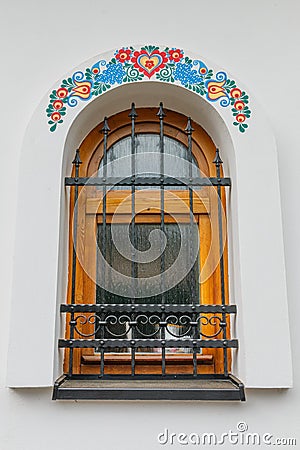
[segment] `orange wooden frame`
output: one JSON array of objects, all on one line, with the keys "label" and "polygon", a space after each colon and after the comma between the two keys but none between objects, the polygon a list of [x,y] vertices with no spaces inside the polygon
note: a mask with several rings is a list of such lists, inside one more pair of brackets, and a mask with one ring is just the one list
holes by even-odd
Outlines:
[{"label": "orange wooden frame", "polygon": [[[79,231],[77,237],[76,292],[75,303],[94,303],[96,288],[95,282],[96,262],[96,234],[97,226],[102,220],[101,192],[94,187],[80,188],[78,207],[78,217]],[[220,268],[218,263],[219,249],[215,243],[212,249],[212,232],[217,229],[217,200],[215,188],[202,188],[201,198],[194,197],[194,214],[199,225],[200,247],[200,267],[202,267],[209,253],[212,254],[211,263],[215,268],[209,278],[200,284],[200,296],[202,304],[220,304]],[[103,137],[101,133],[102,123],[91,131],[80,146],[80,154],[82,162],[79,176],[86,177],[96,176],[103,153]],[[193,123],[192,151],[200,169],[205,176],[215,176],[215,168],[213,164],[216,149],[211,139],[199,124]],[[93,349],[73,349],[73,373],[99,373],[99,355],[95,354]],[[158,190],[137,192],[137,202],[144,203],[147,199],[147,208],[135,217],[137,222],[159,222],[160,218]],[[206,348],[198,357],[198,373],[223,373],[223,350]],[[187,137],[184,131],[187,119],[184,115],[171,111],[166,111],[164,134],[187,145]],[[131,127],[128,117],[129,111],[124,111],[108,119],[111,131],[108,136],[108,149],[119,140],[130,135]],[[156,109],[152,108],[137,109],[136,133],[159,133],[159,123],[156,117]],[[167,355],[166,373],[192,373],[192,355]],[[105,373],[130,373],[130,355],[120,354],[114,356],[108,353],[105,358]],[[137,373],[161,373],[161,364],[158,354],[149,354],[146,358],[138,355]],[[111,221],[116,208],[129,192],[119,190],[110,192],[107,197],[107,223]],[[169,205],[173,217],[166,215],[166,221],[175,221],[187,220],[187,215],[174,203]],[[69,252],[69,275],[67,297],[67,302],[71,303],[72,251],[72,233],[70,233]],[[224,251],[225,275],[225,295],[228,303],[228,273],[227,240]],[[176,190],[176,194],[184,203],[188,204],[187,191]],[[127,215],[126,209],[118,217],[118,221],[130,221],[130,208]],[[70,201],[70,230],[72,230],[73,206],[73,194],[71,190]],[[69,352],[66,348],[64,367],[67,372]],[[222,187],[222,200],[224,211],[226,211],[225,191]],[[205,330],[208,334],[214,332],[214,325],[207,325]],[[66,337],[69,337],[68,315],[67,314]],[[231,364],[231,351],[228,350],[229,369]],[[230,324],[228,320],[228,337],[230,333]],[[81,338],[75,332],[75,338]],[[224,219],[224,229],[226,229],[226,224]],[[85,327],[85,332],[90,331]]]}]

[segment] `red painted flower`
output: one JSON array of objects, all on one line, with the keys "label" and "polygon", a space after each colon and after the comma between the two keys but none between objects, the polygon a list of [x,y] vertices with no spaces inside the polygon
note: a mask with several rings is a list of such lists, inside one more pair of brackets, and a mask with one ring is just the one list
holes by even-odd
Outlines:
[{"label": "red painted flower", "polygon": [[239,123],[243,123],[246,119],[246,116],[243,114],[238,114],[236,117],[236,119]]},{"label": "red painted flower", "polygon": [[239,110],[243,110],[245,106],[245,103],[241,101],[236,101],[234,104],[235,109]]},{"label": "red painted flower", "polygon": [[238,88],[233,88],[230,92],[230,94],[232,98],[236,98],[237,99],[241,97],[242,93],[242,91]]},{"label": "red painted flower", "polygon": [[116,55],[116,57],[119,61],[119,62],[123,63],[128,60],[130,59],[131,54],[131,50],[129,49],[120,49]]},{"label": "red painted flower", "polygon": [[68,90],[65,88],[59,88],[56,92],[57,97],[61,98],[65,98],[68,94]]},{"label": "red painted flower", "polygon": [[100,72],[99,68],[95,67],[92,69],[92,73],[94,74],[98,74]]},{"label": "red painted flower", "polygon": [[155,65],[155,64],[153,60],[148,60],[147,62],[146,60],[144,64],[147,69],[151,70]]},{"label": "red painted flower", "polygon": [[61,116],[62,115],[58,112],[54,112],[53,114],[52,112],[51,119],[55,122],[56,122],[60,120]]},{"label": "red painted flower", "polygon": [[183,57],[183,53],[179,50],[181,49],[171,49],[173,50],[169,50],[170,60],[174,60],[172,61],[177,62],[180,61]]},{"label": "red painted flower", "polygon": [[54,101],[53,105],[54,109],[58,110],[62,108],[63,106],[63,102],[61,100],[57,100],[55,101]]}]

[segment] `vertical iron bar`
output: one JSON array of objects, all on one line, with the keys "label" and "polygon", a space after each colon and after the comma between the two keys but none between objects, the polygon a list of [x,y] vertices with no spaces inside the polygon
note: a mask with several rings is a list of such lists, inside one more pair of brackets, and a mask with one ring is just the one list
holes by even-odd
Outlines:
[{"label": "vertical iron bar", "polygon": [[[129,116],[131,119],[131,222],[130,226],[131,240],[131,244],[134,248],[132,255],[131,264],[131,274],[133,285],[133,296],[130,303],[134,304],[137,293],[137,270],[135,254],[137,245],[136,239],[135,220],[135,187],[136,165],[136,149],[135,126],[135,122],[137,115],[135,108],[135,104],[132,102],[131,109]],[[136,350],[133,345],[131,348],[131,375],[134,376],[135,374],[135,356]],[[132,326],[131,331],[131,336],[134,341],[135,335],[135,326]],[[131,315],[131,321],[134,322],[135,320],[135,315],[133,312]]]},{"label": "vertical iron bar", "polygon": [[101,347],[100,352],[100,378],[103,378],[104,374],[104,367],[105,359],[104,361],[105,356],[105,352],[103,347]]},{"label": "vertical iron bar", "polygon": [[[165,177],[164,162],[164,118],[166,115],[163,109],[163,104],[161,101],[157,115],[160,121],[160,137],[159,141],[160,149],[160,183],[161,181],[160,190],[160,207],[161,205],[160,229],[163,234],[165,234],[165,218],[164,203],[165,199],[164,180]],[[165,255],[162,251],[161,258],[161,265],[160,269],[161,275],[161,291],[162,289],[161,303],[163,304],[165,303],[164,282],[165,260]]]},{"label": "vertical iron bar", "polygon": [[[189,172],[189,183],[193,180],[192,165],[192,133],[194,130],[191,124],[191,119],[189,116],[188,119],[187,126],[185,130],[188,138],[188,150]],[[190,243],[192,243],[193,239],[194,220],[193,207],[193,190],[190,184],[189,185],[189,204],[190,226]],[[191,282],[191,290],[192,302],[194,305],[198,303],[196,298],[196,294],[195,283]],[[191,274],[191,279],[193,272],[191,268]],[[187,247],[190,248],[190,246]]]},{"label": "vertical iron bar", "polygon": [[[100,351],[100,373],[99,378],[102,378],[104,374],[104,349],[101,345],[100,350],[95,348],[95,351]],[[100,323],[99,335],[101,339],[104,339],[105,335],[104,325]],[[100,233],[99,232],[100,228],[98,226],[98,230],[97,241],[98,243],[102,242],[102,237]],[[105,313],[101,312],[100,313],[100,322],[104,322],[105,317]],[[98,268],[97,270],[97,286],[101,285],[99,281],[99,277]],[[98,267],[98,262],[97,264],[97,269]],[[103,288],[103,292],[104,294],[104,290]],[[102,300],[101,301],[103,304]]]},{"label": "vertical iron bar", "polygon": [[[165,176],[164,161],[164,118],[166,115],[163,109],[163,104],[164,103],[160,102],[159,109],[157,116],[159,117],[160,125],[160,136],[159,140],[160,150],[160,179],[161,183],[160,188],[160,210],[161,208],[160,227],[161,233],[165,234],[165,214],[164,207],[165,199],[164,180]],[[165,264],[165,252],[161,251],[161,262],[160,266],[161,280],[161,303],[165,305],[165,284],[164,280]],[[164,345],[161,349],[162,355],[162,376],[165,376],[166,372],[166,349]],[[161,328],[161,339],[165,341],[165,324]],[[166,313],[162,312],[161,319],[164,324],[165,321],[165,314]],[[163,250],[162,246],[160,250]],[[160,240],[163,241],[163,239]]]},{"label": "vertical iron bar", "polygon": [[[72,276],[71,299],[71,304],[75,304],[76,284],[76,270],[77,248],[77,233],[78,211],[78,185],[75,185],[74,199],[73,220],[73,242],[72,265]],[[77,148],[75,155],[75,157],[72,163],[75,168],[75,180],[79,179],[79,167],[82,162],[80,158],[80,152]],[[74,339],[74,329],[76,324],[74,312],[71,312],[70,331],[70,339]],[[73,348],[70,348],[69,353],[69,375],[71,376],[73,372]]]},{"label": "vertical iron bar", "polygon": [[[196,377],[197,375],[198,368],[197,365],[197,348],[194,344],[193,349],[193,376]],[[197,314],[193,314],[192,317],[193,322],[195,323],[194,328],[194,335],[193,337],[195,340],[198,339],[198,324],[196,320],[197,318]]]},{"label": "vertical iron bar", "polygon": [[[192,118],[188,117],[187,125],[185,130],[187,134],[188,140],[188,150],[189,172],[189,183],[191,183],[193,179],[192,164],[192,133],[194,130],[191,124],[191,119]],[[193,239],[194,224],[193,203],[193,190],[190,184],[189,187],[189,199],[190,231],[190,244],[188,247],[190,250],[190,245],[192,245]],[[194,264],[191,269],[190,275],[191,285],[191,290],[192,304],[194,305],[198,303],[196,296],[196,288],[195,283],[199,280],[193,280]],[[193,346],[193,374],[196,378],[197,374],[197,347]],[[198,334],[197,325],[194,325],[194,339],[198,339]],[[193,314],[193,321],[196,322],[196,316],[197,315]],[[200,245],[199,247],[199,263],[200,261]],[[191,257],[189,256],[189,262]],[[200,289],[199,294],[200,296]]]},{"label": "vertical iron bar", "polygon": [[[102,254],[103,260],[106,261],[106,235],[107,227],[106,220],[107,200],[106,196],[107,194],[107,190],[106,185],[103,185],[102,210]],[[107,117],[104,117],[104,124],[102,130],[101,130],[104,136],[103,139],[103,182],[105,182],[107,177],[107,137],[110,130],[108,124]],[[105,351],[103,347],[101,347],[100,352],[100,377],[103,377],[104,373]],[[103,263],[101,269],[102,282],[102,286],[106,286],[104,281],[106,276],[104,261]],[[100,331],[100,337],[103,339],[105,336],[104,326],[101,326]],[[101,303],[105,303],[105,288],[101,290],[103,290],[103,298],[100,299]],[[102,321],[102,314],[101,319]]]},{"label": "vertical iron bar", "polygon": [[[103,186],[102,209],[102,248],[102,255],[105,262],[106,258],[106,230],[107,226],[106,221],[107,200],[106,196],[107,190],[105,183]],[[106,182],[107,176],[107,137],[110,130],[108,125],[107,116],[104,119],[104,124],[102,130],[101,130],[104,136],[103,141],[103,182]],[[106,265],[102,264],[102,285],[106,286],[104,281],[106,273],[105,272],[105,266]],[[105,299],[103,299],[103,300],[105,304]]]},{"label": "vertical iron bar", "polygon": [[[217,187],[218,199],[218,217],[219,239],[220,267],[221,296],[221,302],[224,307],[226,303],[225,292],[224,265],[223,248],[223,234],[222,211],[221,186],[219,183]],[[222,159],[220,158],[219,149],[216,149],[216,154],[215,158],[213,162],[216,167],[216,175],[218,180],[221,180],[221,166],[223,163]],[[224,347],[223,352],[224,374],[226,376],[228,376],[228,360],[227,347]],[[226,313],[222,312],[223,334],[223,339],[226,340],[226,330],[227,326],[226,319]]]},{"label": "vertical iron bar", "polygon": [[[132,343],[131,350],[131,376],[134,377],[135,375],[135,356],[136,350],[133,344]],[[132,329],[132,334],[133,332],[133,327]]]}]

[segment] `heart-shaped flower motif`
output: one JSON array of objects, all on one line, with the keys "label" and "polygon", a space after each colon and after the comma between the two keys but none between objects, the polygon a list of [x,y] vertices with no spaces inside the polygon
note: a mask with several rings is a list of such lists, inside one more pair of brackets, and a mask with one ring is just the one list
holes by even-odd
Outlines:
[{"label": "heart-shaped flower motif", "polygon": [[143,49],[143,50],[134,52],[134,56],[132,58],[132,62],[136,68],[150,79],[153,75],[155,73],[160,70],[164,67],[168,60],[166,53],[155,50],[150,53]]}]

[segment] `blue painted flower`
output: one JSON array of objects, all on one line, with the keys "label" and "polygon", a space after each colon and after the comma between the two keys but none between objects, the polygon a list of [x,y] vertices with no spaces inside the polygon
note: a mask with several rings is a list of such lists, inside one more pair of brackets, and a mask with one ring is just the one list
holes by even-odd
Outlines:
[{"label": "blue painted flower", "polygon": [[184,63],[177,63],[174,72],[174,78],[175,80],[179,80],[183,85],[190,84],[194,84],[201,83],[203,80],[201,76],[199,76],[199,75],[195,69],[192,69],[192,64]]},{"label": "blue painted flower", "polygon": [[126,74],[121,63],[115,63],[117,64],[109,63],[103,73],[98,76],[96,81],[98,82],[102,82],[107,84],[111,84],[111,85],[116,83],[121,84],[123,79]]}]

